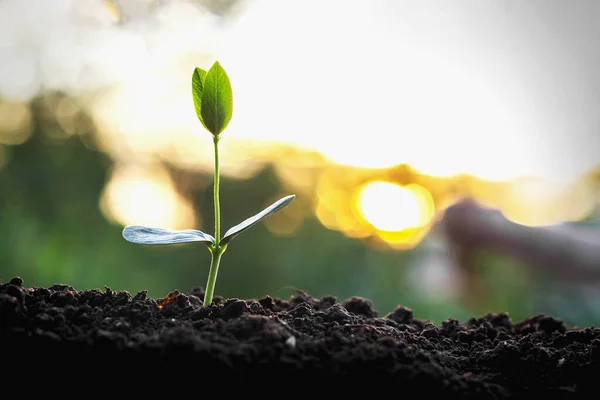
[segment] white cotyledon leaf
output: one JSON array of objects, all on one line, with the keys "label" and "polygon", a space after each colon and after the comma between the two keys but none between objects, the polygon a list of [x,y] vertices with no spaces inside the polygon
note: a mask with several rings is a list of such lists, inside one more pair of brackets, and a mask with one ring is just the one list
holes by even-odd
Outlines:
[{"label": "white cotyledon leaf", "polygon": [[245,220],[239,224],[234,226],[228,230],[220,241],[220,245],[226,245],[236,236],[261,220],[267,216],[276,212],[280,210],[289,204],[295,197],[295,195],[289,195],[279,200],[257,214]]},{"label": "white cotyledon leaf", "polygon": [[159,228],[131,225],[124,228],[122,235],[127,241],[138,244],[157,245],[162,245],[193,242],[202,242],[208,245],[213,245],[215,241],[214,237],[201,231],[192,229],[184,230],[170,230]]}]

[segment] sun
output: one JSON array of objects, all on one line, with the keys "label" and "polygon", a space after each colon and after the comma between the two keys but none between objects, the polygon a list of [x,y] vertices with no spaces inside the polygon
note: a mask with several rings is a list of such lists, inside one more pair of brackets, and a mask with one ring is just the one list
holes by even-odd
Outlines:
[{"label": "sun", "polygon": [[419,185],[413,185],[401,186],[390,182],[380,181],[374,181],[366,184],[360,190],[357,199],[357,206],[361,216],[375,228],[380,231],[387,232],[396,232],[422,226],[429,220],[433,206],[428,192]]}]

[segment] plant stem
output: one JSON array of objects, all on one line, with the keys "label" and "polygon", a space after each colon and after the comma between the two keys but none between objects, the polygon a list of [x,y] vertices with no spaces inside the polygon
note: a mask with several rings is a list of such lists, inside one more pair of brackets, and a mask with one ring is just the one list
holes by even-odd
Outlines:
[{"label": "plant stem", "polygon": [[204,299],[203,303],[203,307],[208,307],[212,302],[217,275],[221,257],[227,246],[220,246],[220,211],[219,188],[219,165],[218,142],[220,138],[218,135],[213,136],[214,148],[214,158],[215,162],[214,175],[214,201],[215,223],[215,243],[211,250],[211,261]]},{"label": "plant stem", "polygon": [[213,136],[214,148],[214,158],[215,162],[214,175],[214,201],[215,223],[215,248],[218,249],[220,242],[220,212],[219,189],[219,177],[220,173],[219,162],[218,146],[218,142],[220,138],[218,135]]},{"label": "plant stem", "polygon": [[225,249],[223,248],[215,248],[211,253],[211,261],[208,280],[205,293],[203,304],[204,308],[208,307],[212,303],[215,285],[220,262],[221,257]]}]

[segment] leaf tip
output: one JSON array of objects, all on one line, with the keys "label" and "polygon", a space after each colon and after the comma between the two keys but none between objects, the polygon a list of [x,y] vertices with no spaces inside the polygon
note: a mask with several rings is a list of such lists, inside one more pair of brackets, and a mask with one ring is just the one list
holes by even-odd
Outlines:
[{"label": "leaf tip", "polygon": [[134,239],[135,233],[140,227],[132,225],[127,225],[122,231],[122,237],[126,240],[130,242],[135,243]]},{"label": "leaf tip", "polygon": [[196,75],[202,79],[204,78],[204,77],[207,73],[207,71],[199,67],[195,67],[193,73],[195,75]]}]

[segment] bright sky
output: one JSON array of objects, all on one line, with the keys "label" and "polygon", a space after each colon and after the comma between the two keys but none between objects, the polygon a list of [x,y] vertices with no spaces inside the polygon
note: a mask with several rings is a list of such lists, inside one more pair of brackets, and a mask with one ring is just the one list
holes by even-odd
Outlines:
[{"label": "bright sky", "polygon": [[[555,20],[560,7],[534,2],[530,5],[465,1],[292,1],[263,0],[254,2],[239,22],[218,55],[236,83],[236,117],[230,129],[234,135],[279,140],[317,149],[337,163],[369,167],[384,167],[406,162],[426,173],[442,176],[465,172],[487,179],[505,179],[530,175],[570,180],[600,162],[600,138],[598,120],[588,104],[588,114],[574,108],[574,104],[600,101],[593,93],[580,93],[583,67],[569,57],[575,52],[585,64],[586,43],[571,42],[587,29],[594,29],[582,3],[569,9],[571,21]],[[600,9],[592,4],[591,8],[600,16]]]},{"label": "bright sky", "polygon": [[174,132],[202,132],[190,109],[189,76],[195,64],[207,68],[218,57],[233,79],[235,95],[235,114],[227,135],[257,139],[269,139],[319,150],[333,161],[351,165],[382,167],[406,162],[426,173],[444,176],[464,172],[492,180],[525,175],[551,176],[569,180],[600,162],[600,120],[595,116],[600,103],[600,80],[596,73],[600,52],[592,39],[600,34],[600,4],[594,0],[506,2],[424,0],[418,1],[374,0],[259,0],[247,1],[238,19],[226,24],[189,2],[174,0],[153,15],[150,0],[122,0],[118,2],[129,23],[119,26],[100,0],[38,2],[34,0],[5,0],[0,3],[0,94],[9,99],[29,99],[41,88],[60,89],[77,95],[108,86],[116,87],[103,98],[91,97],[86,100],[98,120],[112,133],[165,137]]},{"label": "bright sky", "polygon": [[[390,20],[382,2],[326,2],[318,14],[305,3],[284,4],[276,1],[263,1],[250,10],[236,27],[228,46],[219,55],[237,83],[237,116],[230,129],[236,134],[282,140],[318,150],[338,163],[368,167],[385,167],[406,162],[428,173],[447,175],[467,171],[492,178],[517,175],[524,166],[516,164],[505,165],[506,151],[521,153],[521,158],[526,151],[511,132],[514,117],[489,85],[465,66],[457,63],[447,49],[440,47],[429,49],[423,43],[409,41],[410,27]],[[497,142],[492,157],[483,137],[489,142]]]}]

